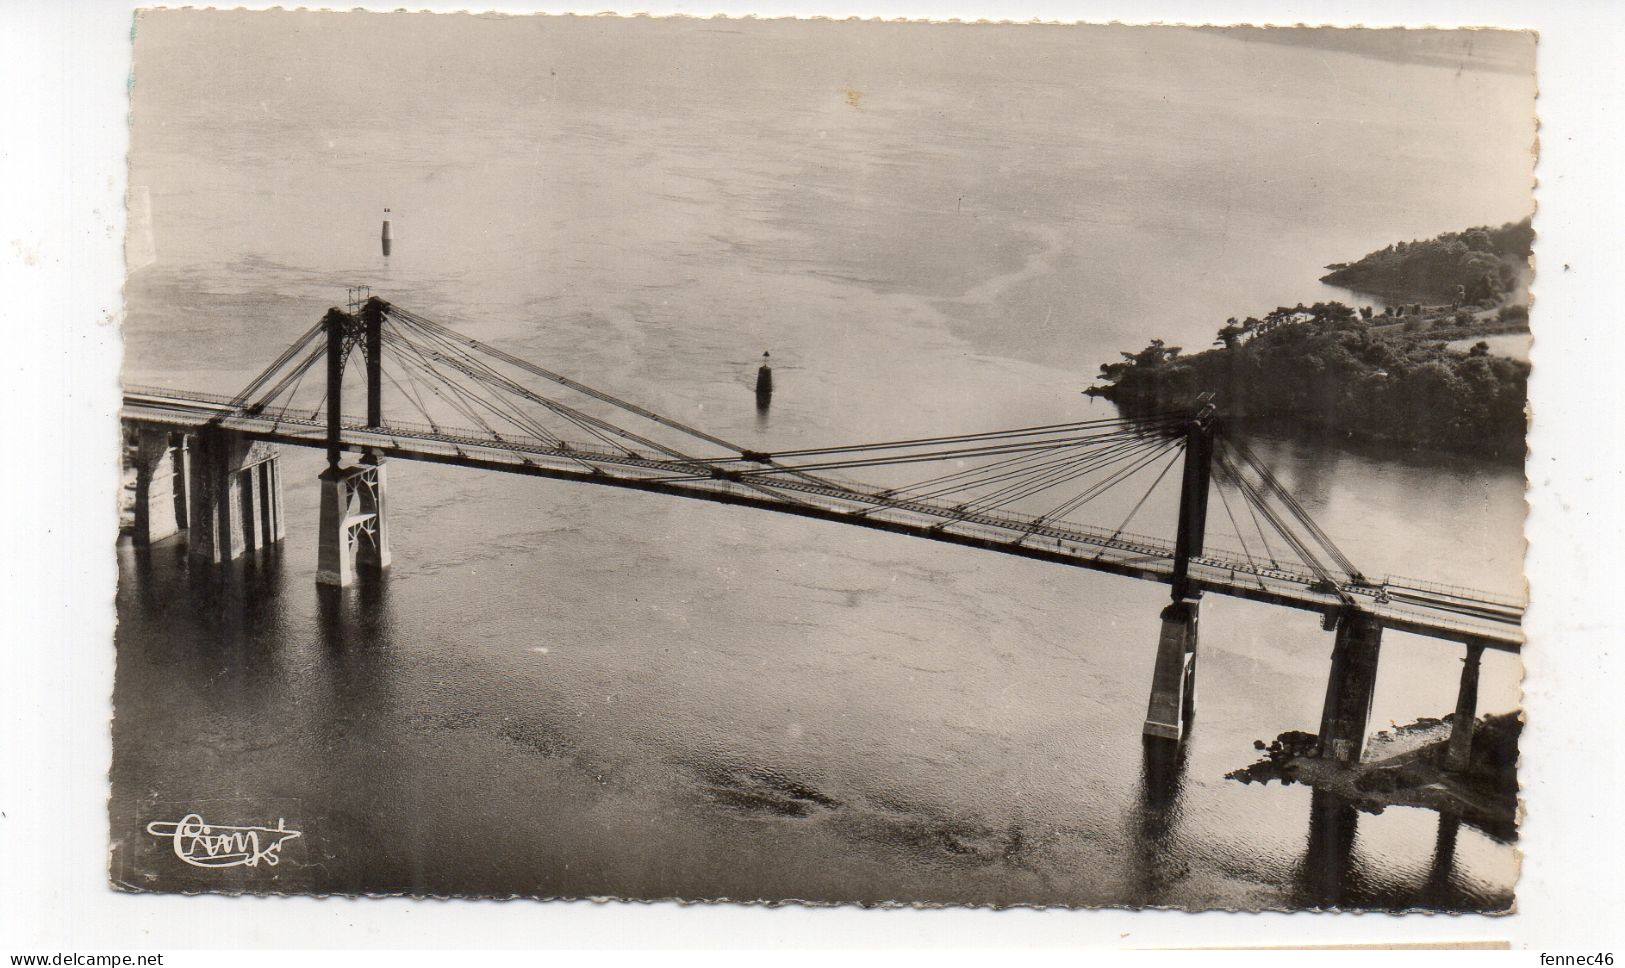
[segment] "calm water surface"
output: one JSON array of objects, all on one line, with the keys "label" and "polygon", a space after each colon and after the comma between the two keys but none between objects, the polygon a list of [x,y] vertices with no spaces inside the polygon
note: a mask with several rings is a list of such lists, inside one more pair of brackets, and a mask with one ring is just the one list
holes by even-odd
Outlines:
[{"label": "calm water surface", "polygon": [[[1527,204],[1528,80],[1510,72],[1436,67],[1206,34],[935,27],[450,19],[433,38],[400,18],[220,17],[146,17],[137,31],[126,374],[130,381],[232,392],[356,283],[529,359],[763,450],[1058,421],[1111,413],[1078,393],[1099,363],[1155,334],[1200,349],[1226,317],[1335,295],[1314,281],[1320,267],[1400,238],[1523,216]],[[396,462],[390,476],[395,567],[385,582],[334,595],[314,587],[317,452],[284,452],[289,535],[281,550],[220,575],[187,569],[183,542],[121,552],[112,835],[128,856],[156,803],[277,803],[304,831],[297,890],[1232,907],[1503,907],[1517,878],[1515,850],[1464,827],[1452,842],[1423,810],[1348,819],[1301,788],[1242,786],[1222,775],[1254,759],[1253,740],[1317,726],[1331,641],[1314,616],[1215,598],[1204,604],[1199,724],[1176,763],[1146,762],[1139,739],[1165,588],[910,539],[648,495]],[[1260,439],[1253,444],[1362,568],[1516,592],[1521,585],[1522,469],[1461,458],[1352,451],[1317,442]],[[1373,722],[1406,721],[1452,709],[1459,648],[1390,633]],[[1517,706],[1517,662],[1486,657],[1482,711]],[[750,384],[762,349],[779,361],[773,410],[756,414]],[[1173,495],[1157,495],[1138,526],[1170,532]],[[395,208],[395,256],[376,255],[382,207]]]}]

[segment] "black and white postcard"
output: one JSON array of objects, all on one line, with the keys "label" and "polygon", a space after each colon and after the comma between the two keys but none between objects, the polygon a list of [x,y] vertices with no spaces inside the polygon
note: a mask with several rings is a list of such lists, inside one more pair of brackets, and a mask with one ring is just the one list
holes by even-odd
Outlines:
[{"label": "black and white postcard", "polygon": [[111,787],[111,884],[131,892],[633,899],[835,904],[1506,912],[1516,904],[1534,191],[1536,35],[1528,31],[780,20],[173,9],[133,17],[121,448]]}]

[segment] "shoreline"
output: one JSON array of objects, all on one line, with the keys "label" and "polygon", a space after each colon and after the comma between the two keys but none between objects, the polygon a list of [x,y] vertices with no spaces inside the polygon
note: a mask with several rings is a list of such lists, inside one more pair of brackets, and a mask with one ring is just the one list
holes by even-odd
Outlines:
[{"label": "shoreline", "polygon": [[[1527,434],[1527,361],[1495,354],[1476,344],[1488,336],[1530,332],[1521,307],[1468,310],[1433,308],[1404,317],[1377,316],[1336,302],[1280,309],[1262,320],[1232,321],[1218,333],[1225,345],[1188,355],[1155,339],[1138,353],[1122,353],[1123,361],[1102,364],[1098,381],[1081,392],[1116,403],[1127,416],[1191,408],[1202,394],[1211,394],[1225,417],[1238,425],[1261,424],[1352,440],[1522,458]],[[1475,340],[1465,351],[1450,348],[1452,343]]]},{"label": "shoreline", "polygon": [[[1529,332],[1528,295],[1531,230],[1528,222],[1477,228],[1420,242],[1396,243],[1351,263],[1333,263],[1320,283],[1344,288],[1356,298],[1355,306],[1338,301],[1281,306],[1258,317],[1228,318],[1209,347],[1187,354],[1155,337],[1142,349],[1101,364],[1096,382],[1083,392],[1116,402],[1127,415],[1189,409],[1206,396],[1230,419],[1290,425],[1348,439],[1523,457],[1527,432],[1528,359],[1493,352],[1488,336]],[[1398,305],[1357,305],[1365,294],[1387,294],[1403,300]]]},{"label": "shoreline", "polygon": [[[1422,437],[1402,432],[1383,433],[1313,418],[1302,413],[1277,414],[1245,413],[1224,415],[1225,425],[1243,433],[1260,432],[1266,435],[1313,441],[1320,444],[1331,443],[1349,450],[1378,450],[1420,454],[1427,453],[1445,453],[1460,457],[1475,456],[1493,462],[1523,465],[1526,458],[1526,445],[1522,439],[1502,445],[1483,441],[1462,442]],[[1112,393],[1112,388],[1091,386],[1081,393],[1112,402],[1128,417],[1167,409],[1165,400],[1142,400]]]}]

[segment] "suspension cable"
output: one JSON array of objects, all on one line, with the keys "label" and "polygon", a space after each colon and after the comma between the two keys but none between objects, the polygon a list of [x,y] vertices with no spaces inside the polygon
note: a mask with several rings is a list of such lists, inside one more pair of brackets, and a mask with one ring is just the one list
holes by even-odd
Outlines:
[{"label": "suspension cable", "polygon": [[[455,347],[448,347],[464,359],[451,358],[431,347],[421,346],[408,339],[407,344],[435,374],[435,378],[463,393],[456,381],[449,379],[435,367],[431,356],[483,384],[489,389],[499,389],[510,395],[514,395],[513,384],[500,374]],[[540,404],[612,449],[633,457],[640,456],[625,444],[619,443],[582,418],[586,415],[540,396],[532,394],[525,397]],[[514,414],[521,413],[515,407]],[[507,419],[518,421],[513,416]]]},{"label": "suspension cable", "polygon": [[1094,485],[1089,489],[1049,512],[1048,517],[1065,517],[1117,486],[1145,467],[1156,461],[1167,448],[1180,446],[1179,442],[1167,442],[1142,457],[1135,458],[1135,462],[1116,472],[1110,477]]},{"label": "suspension cable", "polygon": [[530,373],[559,384],[670,428],[738,453],[743,453],[743,448],[609,394],[550,371],[481,342],[419,315],[390,305],[390,312],[401,316],[413,323],[432,330],[447,338]]},{"label": "suspension cable", "polygon": [[324,321],[319,321],[295,340],[267,367],[263,370],[230,400],[233,407],[239,407],[262,386],[282,367],[292,359],[311,340],[324,328]]},{"label": "suspension cable", "polygon": [[1265,487],[1279,499],[1347,576],[1356,581],[1364,581],[1360,571],[1335,544],[1313,519],[1308,512],[1269,469],[1243,442],[1226,440],[1226,444],[1243,458],[1259,476]]},{"label": "suspension cable", "polygon": [[256,412],[264,408],[271,400],[275,399],[293,383],[297,383],[303,376],[325,353],[325,347],[317,346],[273,387],[257,401],[244,408],[246,412]]},{"label": "suspension cable", "polygon": [[1112,541],[1120,536],[1134,517],[1161,483],[1179,458],[1180,454],[1184,451],[1186,445],[1182,442],[1177,445],[1169,461],[1111,535]]},{"label": "suspension cable", "polygon": [[1249,565],[1255,572],[1259,569],[1249,549],[1241,528],[1234,515],[1228,500],[1225,488],[1215,481],[1215,489],[1219,493],[1223,507],[1235,531],[1243,553],[1247,560]]}]

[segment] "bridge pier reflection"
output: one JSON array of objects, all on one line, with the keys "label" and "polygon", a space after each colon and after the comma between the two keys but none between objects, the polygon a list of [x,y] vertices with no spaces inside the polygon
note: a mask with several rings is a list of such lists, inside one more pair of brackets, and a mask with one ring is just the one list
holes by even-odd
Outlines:
[{"label": "bridge pier reflection", "polygon": [[1183,787],[1188,747],[1147,736],[1142,740],[1142,765],[1139,796],[1134,812],[1133,840],[1137,862],[1134,869],[1138,877],[1135,903],[1150,905],[1161,903],[1170,894],[1170,888],[1186,876],[1190,867],[1174,845],[1183,803]]},{"label": "bridge pier reflection", "polygon": [[1442,906],[1448,901],[1452,892],[1450,883],[1455,870],[1455,856],[1457,839],[1461,821],[1459,817],[1445,812],[1439,812],[1434,854],[1429,871],[1427,883],[1428,896],[1436,900]]},{"label": "bridge pier reflection", "polygon": [[1308,906],[1325,908],[1338,907],[1349,902],[1355,871],[1353,848],[1357,834],[1358,812],[1352,804],[1334,794],[1316,788],[1311,794],[1310,818],[1307,845],[1300,873],[1300,887]]},{"label": "bridge pier reflection", "polygon": [[346,589],[331,585],[319,585],[317,589],[318,609],[318,627],[325,650],[332,655],[343,655],[357,648],[372,650],[386,645],[392,633],[393,622],[388,604],[388,583],[371,576],[361,576],[352,588]]}]

